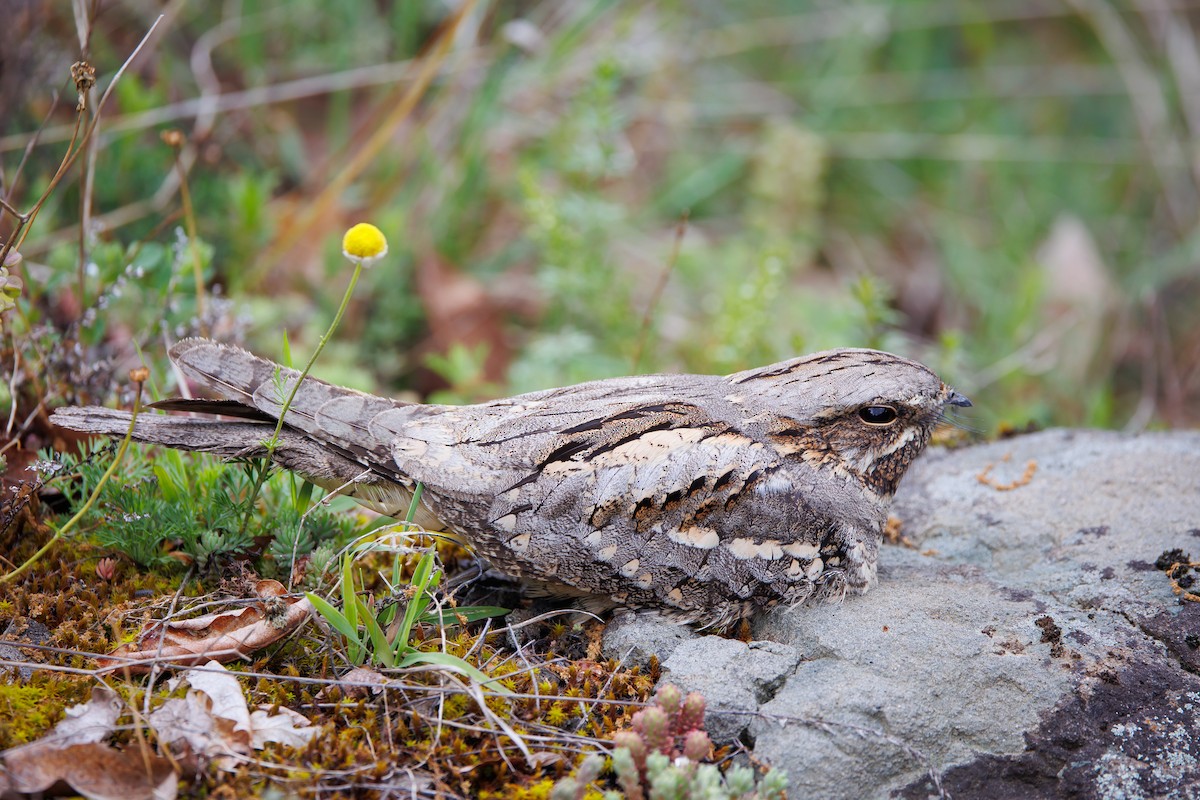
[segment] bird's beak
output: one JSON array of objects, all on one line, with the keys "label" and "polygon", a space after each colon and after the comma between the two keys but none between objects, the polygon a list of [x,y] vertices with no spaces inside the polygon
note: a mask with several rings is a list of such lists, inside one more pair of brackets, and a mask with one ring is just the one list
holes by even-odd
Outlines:
[{"label": "bird's beak", "polygon": [[970,399],[956,391],[952,390],[949,390],[945,402],[946,405],[950,405],[962,407],[971,407],[972,403]]}]

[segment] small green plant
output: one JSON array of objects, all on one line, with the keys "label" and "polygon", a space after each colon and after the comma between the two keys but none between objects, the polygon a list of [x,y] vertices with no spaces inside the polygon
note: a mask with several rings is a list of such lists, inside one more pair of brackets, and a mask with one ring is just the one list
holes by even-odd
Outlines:
[{"label": "small green plant", "polygon": [[283,484],[290,477],[280,474],[271,478],[264,496],[263,512],[246,532],[240,528],[253,478],[247,464],[227,463],[207,454],[157,450],[152,460],[147,448],[132,448],[119,477],[99,486],[108,465],[103,456],[112,446],[99,441],[77,455],[63,454],[53,461],[53,454],[43,452],[43,469],[57,473],[56,477],[77,476],[76,480],[62,483],[62,492],[72,508],[79,508],[100,487],[96,500],[79,522],[94,544],[123,553],[142,567],[159,568],[194,562],[201,569],[252,550],[258,537],[269,537],[264,558],[257,563],[260,573],[286,569],[324,543],[343,544],[362,532],[358,522],[318,504],[307,510],[312,491],[288,494]]},{"label": "small green plant", "polygon": [[[376,608],[356,589],[353,566],[356,558],[376,548],[375,541],[367,541],[346,553],[341,560],[340,570],[341,610],[311,591],[306,596],[321,615],[345,639],[347,656],[352,663],[359,665],[368,660],[384,668],[401,668],[422,665],[439,666],[463,673],[480,684],[493,680],[463,659],[450,653],[423,651],[412,643],[413,630],[418,624],[429,623],[441,626],[454,623],[465,623],[507,613],[507,609],[487,606],[461,607],[446,611],[440,606],[432,609],[443,573],[436,563],[436,552],[430,547],[420,556],[407,583],[402,586],[403,552],[397,552],[392,564],[390,585],[392,592]],[[418,485],[403,526],[410,527],[420,500],[422,486]]]},{"label": "small green plant", "polygon": [[[704,728],[705,698],[695,691],[685,696],[676,686],[666,683],[656,693],[655,704],[633,715],[632,730],[618,732],[613,737],[612,766],[620,791],[604,792],[605,800],[731,800],[783,800],[787,786],[786,772],[771,769],[758,779],[753,769],[735,765],[723,775],[715,765],[703,763],[710,755],[713,746]],[[552,800],[582,800],[589,785],[600,776],[604,759],[592,755],[582,763],[575,774],[558,782],[552,792]]]},{"label": "small green plant", "polygon": [[320,576],[331,562],[334,551],[331,546],[351,541],[363,532],[363,527],[354,515],[336,512],[320,503],[307,508],[294,503],[285,503],[271,518],[269,525],[271,538],[265,553],[280,572],[287,572],[303,559],[308,558],[310,562],[309,576]]}]

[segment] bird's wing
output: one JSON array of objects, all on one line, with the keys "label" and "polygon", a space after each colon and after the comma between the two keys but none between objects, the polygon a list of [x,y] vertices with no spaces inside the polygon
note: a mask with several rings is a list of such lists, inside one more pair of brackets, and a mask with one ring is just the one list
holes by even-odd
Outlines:
[{"label": "bird's wing", "polygon": [[[696,389],[666,401],[660,392],[588,404],[589,414],[554,413],[554,403],[530,409],[507,408],[503,425],[486,419],[464,422],[461,408],[414,421],[411,411],[395,412],[397,433],[392,452],[399,470],[424,482],[438,516],[473,540],[478,550],[501,569],[520,575],[619,597],[617,601],[700,609],[727,596],[791,598],[811,590],[811,578],[822,571],[816,560],[829,522],[804,504],[801,482],[816,480],[814,471],[789,458],[724,413],[712,413]],[[372,424],[382,426],[386,413]]]}]

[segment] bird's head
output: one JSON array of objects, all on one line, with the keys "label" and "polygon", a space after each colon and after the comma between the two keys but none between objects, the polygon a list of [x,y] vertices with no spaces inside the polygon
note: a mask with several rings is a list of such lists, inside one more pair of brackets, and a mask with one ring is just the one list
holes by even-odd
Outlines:
[{"label": "bird's head", "polygon": [[866,349],[841,349],[822,352],[728,377],[742,391],[751,391],[791,426],[775,434],[794,439],[790,450],[822,465],[838,466],[855,474],[875,494],[890,497],[909,465],[928,443],[935,426],[944,419],[947,406],[970,407],[971,401],[945,384],[938,376],[921,363],[886,352]]}]

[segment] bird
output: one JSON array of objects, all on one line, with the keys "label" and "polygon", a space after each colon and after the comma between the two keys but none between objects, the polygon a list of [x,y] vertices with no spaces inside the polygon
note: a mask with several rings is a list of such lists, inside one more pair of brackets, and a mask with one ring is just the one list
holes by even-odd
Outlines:
[{"label": "bird", "polygon": [[[171,346],[169,354],[182,372],[216,395],[218,399],[172,399],[153,404],[159,410],[198,412],[204,415],[138,414],[131,436],[138,441],[232,458],[268,458],[329,491],[341,491],[384,515],[403,517],[420,485],[416,524],[457,536],[495,569],[539,593],[577,600],[588,608],[645,610],[704,628],[730,626],[774,606],[796,607],[813,597],[863,593],[876,583],[879,544],[898,482],[951,408],[972,404],[919,362],[886,352],[857,348],[829,350],[727,375],[661,374],[604,379],[469,405],[435,405],[394,400],[323,382],[298,372],[231,345],[190,337]],[[127,411],[92,406],[56,409],[53,423],[77,431],[124,437],[131,421]],[[283,420],[275,447],[267,446],[282,413]]]}]

